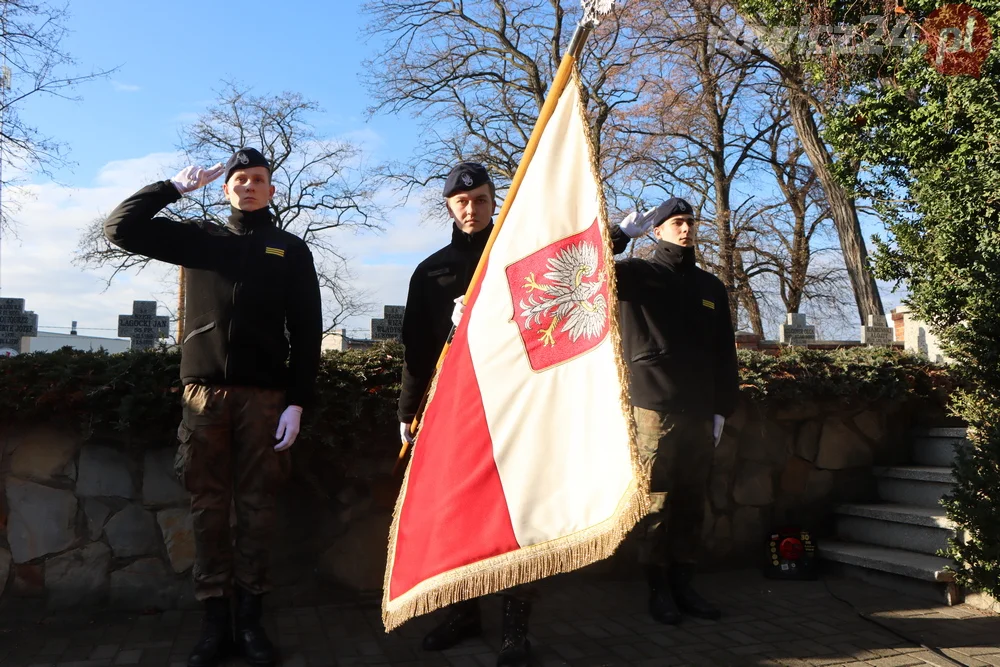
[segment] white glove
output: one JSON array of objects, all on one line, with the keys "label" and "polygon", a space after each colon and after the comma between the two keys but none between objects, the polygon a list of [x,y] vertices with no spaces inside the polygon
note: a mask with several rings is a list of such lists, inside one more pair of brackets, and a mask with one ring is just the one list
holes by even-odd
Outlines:
[{"label": "white glove", "polygon": [[207,169],[193,165],[185,168],[170,180],[177,189],[179,193],[184,194],[202,187],[216,179],[224,173],[225,169],[225,165],[221,162]]},{"label": "white glove", "polygon": [[717,414],[713,416],[713,434],[715,447],[719,446],[725,423],[725,417]]},{"label": "white glove", "polygon": [[624,218],[619,225],[622,231],[630,238],[635,238],[644,234],[651,228],[653,219],[653,214],[657,208],[654,207],[641,214],[637,211],[634,211]]},{"label": "white glove", "polygon": [[401,441],[407,444],[412,446],[416,437],[411,433],[411,423],[403,422],[400,425],[400,429]]},{"label": "white glove", "polygon": [[278,444],[274,446],[274,450],[279,452],[291,447],[300,431],[301,416],[303,411],[303,407],[291,405],[286,408],[279,419],[278,425],[275,438],[281,440]]},{"label": "white glove", "polygon": [[464,314],[465,307],[464,300],[464,295],[454,299],[455,307],[452,314],[451,319],[455,328],[458,328]]}]

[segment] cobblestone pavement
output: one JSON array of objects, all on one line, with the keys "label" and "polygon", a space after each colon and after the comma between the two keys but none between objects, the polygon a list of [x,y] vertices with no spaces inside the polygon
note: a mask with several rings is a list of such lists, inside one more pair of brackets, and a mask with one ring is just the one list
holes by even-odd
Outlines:
[{"label": "cobblestone pavement", "polygon": [[[846,579],[811,582],[772,582],[752,571],[701,576],[697,583],[704,594],[723,605],[726,614],[720,622],[688,620],[676,627],[659,626],[645,614],[646,592],[642,582],[568,576],[544,581],[532,618],[533,666],[588,666],[761,665],[776,666],[837,665],[889,667],[916,665],[1000,665],[1000,618],[966,606],[942,607]],[[388,635],[382,631],[377,597],[348,598],[344,593],[317,594],[313,588],[308,594],[282,592],[271,597],[265,624],[281,652],[285,667],[366,665],[395,666],[488,667],[494,665],[499,638],[499,599],[484,601],[485,635],[439,655],[421,651],[420,639],[438,617],[421,618]],[[0,664],[4,667],[98,667],[108,665],[137,665],[141,667],[181,667],[199,631],[200,614],[197,610],[141,614],[109,611],[46,612],[36,601],[8,599],[0,607]],[[245,664],[235,659],[229,665]]]}]

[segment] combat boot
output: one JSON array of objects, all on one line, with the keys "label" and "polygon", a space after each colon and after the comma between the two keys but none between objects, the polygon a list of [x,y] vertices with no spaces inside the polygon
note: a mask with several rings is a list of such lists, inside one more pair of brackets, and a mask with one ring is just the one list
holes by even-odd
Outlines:
[{"label": "combat boot", "polygon": [[502,640],[497,662],[498,667],[527,667],[530,654],[530,643],[527,638],[528,624],[531,608],[531,602],[518,599],[512,596],[504,595],[503,603]]},{"label": "combat boot", "polygon": [[677,607],[668,582],[667,568],[660,566],[648,566],[647,573],[650,591],[649,606],[649,614],[658,622],[669,625],[675,625],[681,622],[681,614]]},{"label": "combat boot", "polygon": [[721,616],[720,609],[700,596],[692,587],[692,582],[694,571],[693,567],[689,565],[673,565],[669,571],[669,581],[674,600],[681,611],[695,617],[710,620],[718,620]]},{"label": "combat boot", "polygon": [[204,601],[205,610],[203,615],[201,636],[190,654],[187,663],[188,667],[214,667],[231,656],[234,648],[230,599],[226,597],[213,597]]},{"label": "combat boot", "polygon": [[448,649],[466,639],[478,636],[482,633],[480,608],[477,600],[473,599],[457,603],[448,607],[446,617],[441,623],[425,636],[423,643],[424,650],[433,651],[440,651]]},{"label": "combat boot", "polygon": [[236,634],[236,647],[238,654],[242,656],[247,663],[254,667],[273,667],[277,661],[273,645],[268,638],[261,624],[262,608],[262,596],[252,594],[242,589],[237,586]]}]

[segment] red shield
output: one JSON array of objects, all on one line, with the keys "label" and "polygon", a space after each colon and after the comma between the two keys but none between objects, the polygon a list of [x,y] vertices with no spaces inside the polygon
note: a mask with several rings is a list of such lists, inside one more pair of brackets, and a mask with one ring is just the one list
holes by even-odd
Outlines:
[{"label": "red shield", "polygon": [[609,328],[609,312],[608,269],[599,221],[595,220],[591,227],[580,233],[558,241],[505,268],[514,310],[513,322],[518,326],[531,368],[535,371],[542,371],[582,355],[599,345],[607,335]]}]

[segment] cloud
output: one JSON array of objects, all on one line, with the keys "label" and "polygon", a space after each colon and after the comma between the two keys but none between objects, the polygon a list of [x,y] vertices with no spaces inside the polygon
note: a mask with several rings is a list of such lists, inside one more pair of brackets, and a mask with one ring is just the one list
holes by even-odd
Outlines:
[{"label": "cloud", "polygon": [[141,86],[130,84],[112,80],[112,85],[115,90],[121,92],[137,92],[141,90]]},{"label": "cloud", "polygon": [[[26,298],[26,307],[39,315],[40,330],[68,331],[71,321],[78,321],[81,334],[116,337],[118,315],[131,312],[133,300],[158,300],[160,314],[173,313],[176,307],[176,268],[155,262],[144,271],[116,276],[109,288],[105,285],[111,269],[88,271],[72,264],[81,234],[93,220],[111,211],[117,204],[144,185],[171,176],[184,158],[176,153],[155,153],[145,156],[108,162],[90,177],[90,187],[68,187],[50,183],[35,183],[24,186],[21,209],[17,216],[17,238],[4,234],[2,248],[3,296]],[[339,230],[328,238],[349,258],[356,288],[366,291],[377,305],[371,315],[353,318],[344,324],[355,336],[366,335],[371,317],[380,317],[383,304],[404,304],[409,280],[416,263],[451,240],[448,226],[420,226],[421,210],[412,206],[394,210],[384,233]]]}]

